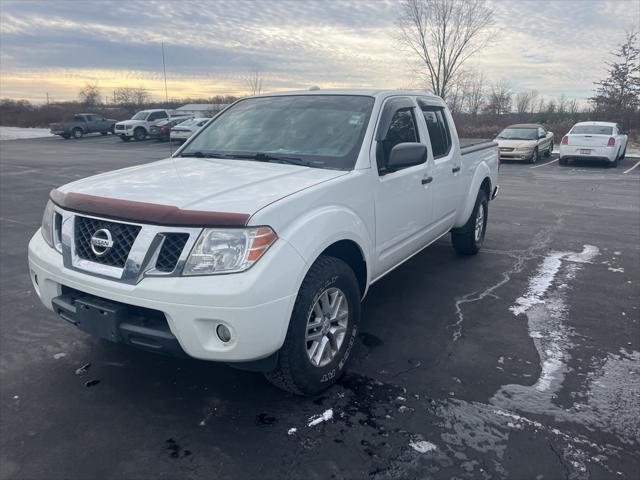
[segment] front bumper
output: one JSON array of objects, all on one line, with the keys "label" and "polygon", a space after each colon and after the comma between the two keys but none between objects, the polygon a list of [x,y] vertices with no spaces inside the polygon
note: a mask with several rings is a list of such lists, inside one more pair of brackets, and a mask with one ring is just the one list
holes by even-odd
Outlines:
[{"label": "front bumper", "polygon": [[531,159],[533,155],[533,150],[527,151],[504,151],[500,150],[500,156],[501,160],[523,160],[527,161]]},{"label": "front bumper", "polygon": [[[63,295],[65,289],[71,289],[112,302],[159,311],[165,316],[169,330],[183,351],[190,356],[201,359],[228,362],[244,362],[262,359],[279,350],[283,343],[299,287],[308,267],[296,250],[280,238],[257,264],[245,272],[235,274],[185,277],[145,277],[139,283],[132,285],[65,268],[61,254],[49,246],[38,230],[29,243],[29,269],[34,288],[45,306],[54,312],[54,299]],[[226,325],[232,332],[231,341],[224,343],[218,337],[215,330],[220,323]]]}]

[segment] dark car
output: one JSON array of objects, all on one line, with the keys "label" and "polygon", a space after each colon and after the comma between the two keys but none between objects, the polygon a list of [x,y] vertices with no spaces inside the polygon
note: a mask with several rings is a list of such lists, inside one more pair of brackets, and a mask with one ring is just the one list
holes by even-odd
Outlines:
[{"label": "dark car", "polygon": [[150,125],[149,136],[158,140],[159,141],[168,141],[170,137],[171,128],[187,120],[191,120],[191,117],[180,117],[161,121],[155,125]]},{"label": "dark car", "polygon": [[53,134],[62,136],[63,138],[68,139],[72,137],[77,139],[88,133],[100,133],[103,135],[110,133],[114,133],[114,126],[117,120],[113,119],[108,119],[96,114],[76,114],[71,121],[58,122],[50,124],[50,130]]}]

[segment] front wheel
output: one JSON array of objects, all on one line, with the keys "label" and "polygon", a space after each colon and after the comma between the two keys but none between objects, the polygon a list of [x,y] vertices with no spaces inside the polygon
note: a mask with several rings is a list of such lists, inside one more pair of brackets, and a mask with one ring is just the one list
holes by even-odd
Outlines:
[{"label": "front wheel", "polygon": [[147,133],[143,128],[139,127],[134,130],[134,138],[136,141],[140,141],[144,140],[147,136]]},{"label": "front wheel", "polygon": [[125,135],[120,135],[121,140],[125,142],[129,142],[130,141],[130,137],[129,137]]},{"label": "front wheel", "polygon": [[552,154],[554,145],[553,142],[551,142],[546,152],[545,153],[545,157],[550,157]]},{"label": "front wheel", "polygon": [[532,156],[530,159],[530,163],[535,164],[538,160],[539,155],[538,150],[538,148],[536,147],[533,152]]},{"label": "front wheel", "polygon": [[488,216],[488,198],[486,193],[482,188],[478,194],[474,208],[470,217],[466,224],[462,227],[451,231],[452,244],[457,253],[463,255],[474,255],[479,252],[484,240]]},{"label": "front wheel", "polygon": [[106,131],[102,131],[99,133],[103,136],[105,136],[109,133]]},{"label": "front wheel", "polygon": [[326,389],[336,382],[344,372],[345,366],[356,339],[360,313],[360,292],[358,282],[352,269],[342,260],[328,256],[320,256],[312,266],[306,276],[298,293],[284,344],[279,353],[277,367],[264,375],[274,385],[284,390],[301,395],[314,395]]},{"label": "front wheel", "polygon": [[73,137],[76,139],[81,139],[84,134],[83,130],[80,128],[74,128],[72,132]]}]

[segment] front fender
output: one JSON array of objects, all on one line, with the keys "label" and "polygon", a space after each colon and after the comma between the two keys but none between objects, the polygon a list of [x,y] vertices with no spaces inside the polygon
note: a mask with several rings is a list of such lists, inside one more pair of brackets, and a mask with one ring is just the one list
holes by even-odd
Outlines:
[{"label": "front fender", "polygon": [[[371,252],[373,247],[371,243],[372,233],[369,232],[365,223],[354,211],[340,205],[328,205],[310,211],[299,217],[283,231],[278,233],[280,237],[287,241],[299,253],[306,263],[310,267],[326,248],[339,241],[346,240],[353,241],[360,249],[367,266],[367,285],[369,284],[371,272]],[[301,284],[307,272],[304,272],[298,283]]]},{"label": "front fender", "polygon": [[492,191],[493,185],[491,185],[491,172],[489,167],[485,161],[481,161],[476,168],[469,187],[466,198],[463,203],[464,207],[459,213],[455,223],[454,227],[458,228],[464,226],[470,217],[474,207],[481,186],[483,181],[488,177],[490,184],[490,192]]}]

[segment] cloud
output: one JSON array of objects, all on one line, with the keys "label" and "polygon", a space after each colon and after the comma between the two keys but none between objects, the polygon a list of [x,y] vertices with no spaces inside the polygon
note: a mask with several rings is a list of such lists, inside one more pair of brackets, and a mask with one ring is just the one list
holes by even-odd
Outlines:
[{"label": "cloud", "polygon": [[[155,92],[162,92],[162,63],[160,46],[164,41],[169,77],[174,88],[195,93],[243,93],[242,75],[253,68],[265,72],[267,89],[306,88],[311,85],[396,88],[417,85],[412,71],[413,59],[399,50],[394,39],[398,3],[391,0],[366,2],[358,0],[336,2],[289,0],[214,2],[206,1],[167,2],[163,0],[127,1],[84,1],[79,9],[77,1],[4,1],[0,34],[1,94],[42,100],[46,88],[59,98],[75,98],[79,85],[88,79],[97,79],[105,90],[118,85],[143,84]],[[562,91],[573,97],[586,98],[591,94],[592,82],[603,77],[605,56],[622,40],[623,27],[620,20],[640,17],[640,5],[634,1],[523,1],[491,0],[496,22],[494,41],[472,58],[470,63],[494,80],[507,79],[516,90],[535,88],[545,95],[559,95]],[[39,86],[33,81],[39,76]]]}]

